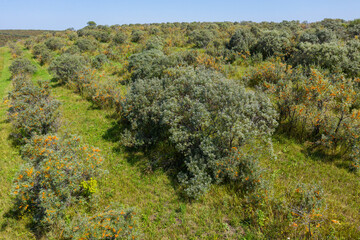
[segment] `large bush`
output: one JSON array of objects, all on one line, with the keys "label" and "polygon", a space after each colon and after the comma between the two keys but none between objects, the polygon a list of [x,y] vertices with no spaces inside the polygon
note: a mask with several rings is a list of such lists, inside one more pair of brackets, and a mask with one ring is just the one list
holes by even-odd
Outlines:
[{"label": "large bush", "polygon": [[145,38],[145,34],[146,34],[144,31],[140,30],[134,30],[131,35],[131,41],[137,43],[141,41]]},{"label": "large bush", "polygon": [[251,47],[255,44],[255,39],[252,34],[249,30],[241,29],[240,29],[235,32],[235,33],[231,38],[228,44],[228,48],[234,51],[239,52],[244,52],[249,51]]},{"label": "large bush", "polygon": [[96,45],[95,41],[87,38],[83,38],[83,37],[77,40],[75,44],[78,46],[81,51],[94,51],[96,49]]},{"label": "large bush", "polygon": [[159,77],[163,74],[163,72],[168,66],[168,58],[162,51],[155,49],[147,50],[140,53],[134,54],[130,56],[129,61],[128,70],[132,72],[132,78],[133,80],[146,78]]},{"label": "large bush", "polygon": [[84,69],[85,63],[85,61],[83,57],[78,55],[74,55],[68,54],[64,54],[58,57],[50,64],[49,69],[59,80],[62,83],[66,83],[76,78],[76,73]]},{"label": "large bush", "polygon": [[180,169],[179,180],[183,185],[188,196],[196,198],[208,190],[212,182],[234,181],[241,190],[252,191],[260,182],[260,175],[257,169],[256,159],[260,154],[262,146],[262,140],[266,140],[272,133],[276,125],[276,113],[267,97],[248,91],[236,84],[211,71],[188,68],[169,71],[167,77],[134,81],[124,104],[124,116],[130,125],[129,130],[124,133],[124,143],[149,149],[164,144],[170,156],[167,164]]},{"label": "large bush", "polygon": [[195,30],[189,34],[189,42],[195,44],[195,47],[200,48],[204,48],[209,45],[209,44],[214,38],[214,34],[209,30]]},{"label": "large bush", "polygon": [[45,44],[38,44],[33,47],[33,55],[39,60],[41,64],[49,63],[52,57],[52,56],[51,52]]},{"label": "large bush", "polygon": [[255,51],[262,54],[264,58],[270,57],[274,55],[278,56],[282,56],[288,53],[288,51],[291,46],[290,37],[288,33],[284,31],[272,30],[268,30],[270,31],[264,31],[259,38],[255,48]]},{"label": "large bush", "polygon": [[45,44],[49,49],[55,51],[53,50],[58,50],[65,46],[64,41],[62,38],[57,37],[53,37],[48,39],[45,41]]},{"label": "large bush", "polygon": [[117,44],[121,44],[125,43],[125,42],[127,39],[127,35],[125,33],[121,32],[117,32],[113,38],[113,42]]},{"label": "large bush", "polygon": [[100,55],[96,55],[92,60],[91,63],[92,67],[99,69],[100,68],[106,63],[109,62],[107,56],[104,54],[98,54]]},{"label": "large bush", "polygon": [[11,64],[9,68],[10,72],[11,72],[13,77],[19,74],[31,75],[37,70],[35,65],[31,63],[32,62],[28,59],[24,58],[16,58]]}]

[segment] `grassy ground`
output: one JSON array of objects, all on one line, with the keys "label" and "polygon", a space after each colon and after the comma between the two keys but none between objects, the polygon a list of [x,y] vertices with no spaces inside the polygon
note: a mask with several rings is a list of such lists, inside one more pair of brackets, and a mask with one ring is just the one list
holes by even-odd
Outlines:
[{"label": "grassy ground", "polygon": [[[245,205],[243,199],[233,190],[226,186],[214,186],[210,192],[201,200],[194,202],[188,202],[181,197],[176,181],[167,173],[162,170],[148,171],[145,158],[139,153],[130,153],[121,148],[117,138],[121,127],[111,117],[111,112],[95,108],[92,104],[70,90],[58,86],[53,82],[53,95],[62,102],[61,110],[63,115],[63,124],[60,133],[69,132],[82,136],[83,142],[100,148],[106,160],[104,168],[110,173],[100,181],[99,192],[100,200],[98,208],[115,202],[136,208],[140,216],[143,239],[253,239],[264,238],[277,235],[284,239],[288,237],[287,232],[291,231],[291,227],[283,225],[284,233],[275,232],[280,222],[286,220],[281,216],[277,216],[273,206],[263,206],[264,216]],[[353,239],[359,236],[360,216],[359,212],[360,200],[360,183],[357,175],[348,171],[340,156],[331,158],[307,152],[305,147],[301,144],[281,136],[274,136],[274,146],[278,160],[263,159],[262,164],[267,170],[266,178],[273,187],[271,193],[278,202],[287,201],[286,192],[290,189],[294,189],[299,181],[310,184],[319,183],[324,189],[327,208],[324,212],[324,222],[321,227],[332,236],[341,239]],[[0,216],[10,207],[9,191],[13,175],[21,162],[17,149],[12,147],[6,139],[10,131],[10,126],[5,120],[6,106],[1,105],[0,126],[2,142],[0,152],[5,160],[1,162],[1,171],[0,178],[2,183],[0,197],[0,210],[5,209]],[[2,217],[0,238],[15,239],[31,239],[31,234],[25,227],[26,219],[18,223],[13,220],[6,226],[6,221]],[[10,55],[2,49],[0,63],[5,62],[5,66],[0,79],[0,97],[4,97],[10,86],[8,67]],[[34,80],[51,79],[45,68],[37,64],[38,70],[33,76]],[[334,224],[330,220],[338,220],[341,224]],[[294,235],[293,229],[291,238],[301,235]],[[25,51],[25,56],[30,57],[29,53]]]}]

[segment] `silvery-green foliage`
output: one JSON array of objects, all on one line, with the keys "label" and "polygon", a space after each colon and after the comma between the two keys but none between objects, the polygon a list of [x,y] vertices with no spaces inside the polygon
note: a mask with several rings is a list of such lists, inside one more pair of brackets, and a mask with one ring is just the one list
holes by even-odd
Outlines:
[{"label": "silvery-green foliage", "polygon": [[57,37],[52,37],[50,38],[45,41],[45,46],[46,44],[47,48],[53,51],[58,50],[65,46],[64,39]]},{"label": "silvery-green foliage", "polygon": [[16,58],[11,64],[9,68],[10,72],[11,72],[13,77],[19,74],[27,74],[32,75],[37,69],[35,65],[31,63],[32,62],[28,59],[24,58]]},{"label": "silvery-green foliage", "polygon": [[214,35],[212,31],[208,30],[195,30],[189,34],[189,42],[195,44],[195,47],[200,48],[204,48],[209,45],[210,42],[214,39]]},{"label": "silvery-green foliage", "polygon": [[76,73],[84,69],[85,63],[85,61],[83,57],[78,55],[73,55],[65,53],[58,57],[50,64],[49,69],[60,81],[60,82],[65,83],[76,78]]},{"label": "silvery-green foliage", "polygon": [[132,76],[131,77],[133,81],[140,79],[159,77],[161,77],[167,68],[176,66],[180,64],[181,60],[179,56],[174,55],[170,56],[166,56],[163,52],[157,49],[150,49],[130,56],[129,61],[128,70],[132,72]]},{"label": "silvery-green foliage", "polygon": [[264,31],[259,38],[257,43],[255,47],[255,52],[258,52],[262,54],[264,58],[270,57],[276,54],[276,55],[280,55],[285,54],[288,49],[286,48],[290,47],[290,37],[288,33],[284,31],[272,30],[267,30],[269,31]]},{"label": "silvery-green foliage", "polygon": [[245,29],[240,29],[235,32],[235,33],[231,38],[228,45],[228,48],[237,52],[244,52],[249,51],[256,41],[256,39],[255,39],[250,31]]},{"label": "silvery-green foliage", "polygon": [[[203,69],[182,68],[169,70],[165,78],[139,79],[133,83],[124,104],[124,116],[129,124],[127,138],[132,140],[135,146],[142,146],[150,149],[161,142],[167,142],[176,152],[174,165],[179,166],[183,169],[179,177],[185,188],[185,192],[191,197],[198,197],[208,190],[209,185],[213,182],[219,182],[231,180],[241,184],[244,178],[251,183],[259,183],[255,169],[245,170],[250,166],[247,162],[254,162],[261,152],[256,144],[263,146],[262,142],[272,134],[277,124],[276,119],[276,113],[268,98],[261,94],[246,90],[232,81],[225,79],[222,75]],[[243,172],[249,173],[244,177]]]},{"label": "silvery-green foliage", "polygon": [[76,41],[75,45],[78,46],[81,51],[93,51],[95,50],[97,46],[96,47],[96,42],[94,40],[87,38],[82,37],[80,38]]},{"label": "silvery-green foliage", "polygon": [[117,32],[113,38],[113,40],[112,41],[117,44],[123,44],[127,39],[127,35],[125,33],[118,31],[120,32]]}]

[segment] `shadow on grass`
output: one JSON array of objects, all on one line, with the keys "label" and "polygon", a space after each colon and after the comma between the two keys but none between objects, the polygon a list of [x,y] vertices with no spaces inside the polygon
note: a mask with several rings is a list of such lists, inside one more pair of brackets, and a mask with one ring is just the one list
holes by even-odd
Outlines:
[{"label": "shadow on grass", "polygon": [[[154,146],[150,149],[142,148],[127,147],[121,144],[122,134],[126,128],[125,124],[120,121],[113,121],[111,126],[102,136],[104,140],[109,141],[115,143],[119,143],[111,150],[115,153],[120,154],[124,154],[124,157],[129,164],[138,168],[143,175],[154,174],[159,171],[165,173],[170,181],[171,186],[174,188],[178,195],[180,200],[184,202],[188,202],[189,200],[184,194],[179,184],[177,175],[183,167],[179,162],[183,162],[175,160],[181,158],[181,156],[177,155],[175,150],[173,146],[166,142]],[[107,118],[114,119],[114,116],[110,115]]]},{"label": "shadow on grass", "polygon": [[[23,217],[24,219],[24,215],[15,204],[14,207],[8,210],[3,216],[3,217],[6,221],[0,226],[0,231],[5,231],[8,226],[11,225],[16,225]],[[40,224],[32,219],[30,222],[26,224],[26,228],[30,230],[34,235],[35,239],[43,239],[47,231],[42,227],[38,225]]]},{"label": "shadow on grass", "polygon": [[59,79],[53,78],[51,79],[50,80],[51,86],[52,88],[56,88],[65,86],[65,83],[61,83],[60,81],[57,80]]}]

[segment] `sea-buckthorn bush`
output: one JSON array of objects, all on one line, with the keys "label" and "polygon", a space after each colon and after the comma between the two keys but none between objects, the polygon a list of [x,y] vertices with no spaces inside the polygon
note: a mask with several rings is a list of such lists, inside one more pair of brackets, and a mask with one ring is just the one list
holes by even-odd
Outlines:
[{"label": "sea-buckthorn bush", "polygon": [[66,83],[76,78],[76,73],[84,69],[85,65],[86,65],[85,60],[82,56],[76,55],[67,54],[65,53],[58,57],[53,60],[49,67],[49,71],[53,73],[60,83]]},{"label": "sea-buckthorn bush", "polygon": [[81,52],[79,47],[76,45],[72,45],[63,52],[65,53],[74,55],[78,54],[76,55],[80,55]]},{"label": "sea-buckthorn bush", "polygon": [[149,50],[153,49],[157,49],[161,50],[164,46],[164,40],[160,37],[156,37],[158,36],[154,37],[153,37],[149,39],[146,43],[146,49]]},{"label": "sea-buckthorn bush", "polygon": [[115,239],[126,239],[131,240],[139,238],[138,223],[136,213],[133,209],[125,209],[121,207],[106,207],[103,211],[99,212],[92,216],[80,216],[75,219],[72,223],[66,234],[72,239]]},{"label": "sea-buckthorn bush", "polygon": [[116,44],[121,44],[125,43],[127,39],[127,35],[125,33],[118,31],[120,32],[117,32],[114,36],[112,41]]},{"label": "sea-buckthorn bush", "polygon": [[240,29],[235,32],[235,33],[231,38],[227,46],[230,49],[234,51],[244,53],[251,50],[252,46],[255,45],[256,41],[256,39],[250,31],[246,29]]},{"label": "sea-buckthorn bush", "polygon": [[133,32],[132,30],[131,37],[131,42],[138,43],[143,40],[145,39],[146,34],[147,33],[141,30],[134,30]]},{"label": "sea-buckthorn bush", "polygon": [[34,135],[41,134],[46,134],[56,132],[60,124],[58,107],[59,109],[60,102],[55,99],[51,96],[50,90],[47,82],[39,82],[39,87],[32,84],[31,80],[25,77],[19,76],[13,80],[14,89],[9,93],[7,98],[10,104],[10,107],[8,111],[8,116],[13,126],[13,130],[12,135],[15,141],[19,143],[23,143]]},{"label": "sea-buckthorn bush", "polygon": [[286,31],[270,30],[271,31],[266,31],[262,32],[261,36],[259,37],[255,47],[254,46],[254,50],[256,53],[260,53],[262,54],[265,59],[274,55],[279,56],[283,56],[288,53],[288,51],[291,46],[290,36],[289,35]]},{"label": "sea-buckthorn bush", "polygon": [[42,65],[46,63],[49,63],[52,58],[52,56],[51,52],[47,47],[45,44],[38,44],[34,46],[32,52],[33,54]]},{"label": "sea-buckthorn bush", "polygon": [[109,62],[109,61],[106,55],[104,54],[98,54],[100,55],[96,55],[92,60],[91,63],[92,67],[93,67],[97,69],[101,68],[105,63]]},{"label": "sea-buckthorn bush", "polygon": [[65,46],[64,39],[57,37],[51,37],[53,38],[48,38],[45,42],[45,44],[48,48],[49,49],[53,51],[58,50],[59,50]]},{"label": "sea-buckthorn bush", "polygon": [[342,75],[330,75],[314,69],[304,72],[299,69],[294,69],[281,63],[269,63],[252,70],[244,79],[253,86],[259,87],[269,93],[277,105],[277,109],[280,115],[280,129],[303,140],[311,141],[311,148],[322,148],[333,153],[338,153],[345,154],[353,159],[352,167],[357,166],[358,162],[356,155],[360,132],[360,119],[358,91],[358,84],[356,79],[347,78]]},{"label": "sea-buckthorn bush", "polygon": [[13,77],[19,74],[32,75],[37,69],[35,65],[31,63],[32,62],[28,59],[24,58],[16,58],[11,64],[9,68],[10,72],[12,73],[12,77]]},{"label": "sea-buckthorn bush", "polygon": [[104,160],[100,154],[100,149],[80,144],[80,138],[76,136],[71,135],[59,138],[55,135],[47,135],[43,136],[35,136],[22,148],[21,152],[22,156],[26,163],[20,170],[15,178],[12,190],[12,194],[15,199],[15,208],[22,214],[29,214],[33,219],[36,225],[45,229],[50,226],[57,223],[65,214],[68,207],[73,206],[79,201],[84,199],[84,191],[88,191],[82,187],[82,182],[99,178],[103,172],[100,168]]},{"label": "sea-buckthorn bush", "polygon": [[89,51],[94,51],[96,49],[97,45],[95,41],[91,39],[80,37],[82,38],[77,39],[75,45],[79,47],[79,48],[82,52]]},{"label": "sea-buckthorn bush", "polygon": [[124,132],[123,139],[124,143],[130,146],[140,146],[148,150],[163,144],[167,146],[169,156],[164,165],[180,168],[178,177],[189,197],[197,198],[207,191],[212,182],[237,182],[240,190],[245,191],[250,191],[261,181],[255,167],[257,158],[265,152],[271,155],[272,147],[269,138],[276,126],[276,112],[268,98],[261,94],[246,90],[235,83],[212,71],[201,69],[182,68],[169,70],[166,77],[141,80],[140,79],[133,83],[124,103],[124,116],[130,127]]},{"label": "sea-buckthorn bush", "polygon": [[212,40],[214,39],[214,35],[212,31],[208,30],[195,30],[189,34],[189,43],[191,43],[195,45],[195,47],[200,48],[204,48],[209,45]]},{"label": "sea-buckthorn bush", "polygon": [[163,71],[167,68],[166,64],[167,60],[167,56],[161,51],[157,49],[153,49],[149,50],[146,50],[142,52],[135,54],[131,55],[129,59],[128,70],[132,73],[131,77],[133,81],[137,79],[142,79],[146,78],[159,77],[163,74]]},{"label": "sea-buckthorn bush", "polygon": [[120,85],[113,81],[102,81],[96,74],[96,70],[88,68],[77,73],[77,77],[69,83],[69,86],[78,92],[83,96],[94,103],[97,107],[108,109],[112,108],[116,110],[117,114],[121,112],[122,104],[121,104],[124,99]]}]

